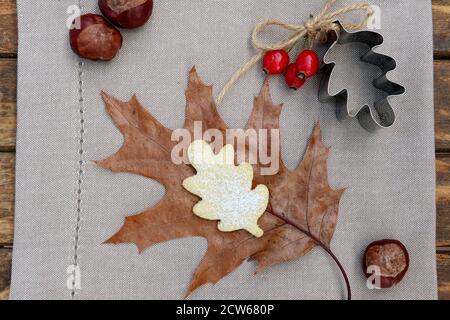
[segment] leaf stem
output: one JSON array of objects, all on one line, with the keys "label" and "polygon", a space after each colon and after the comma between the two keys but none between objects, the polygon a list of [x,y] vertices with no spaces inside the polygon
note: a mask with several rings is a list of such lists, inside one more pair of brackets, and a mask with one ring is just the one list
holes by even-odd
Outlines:
[{"label": "leaf stem", "polygon": [[319,239],[310,232],[306,230],[294,222],[290,219],[280,214],[267,210],[265,211],[271,214],[278,218],[287,224],[288,224],[297,229],[313,240],[316,244],[326,251],[333,259],[340,270],[344,279],[346,285],[347,291],[347,299],[351,301],[351,288],[349,280],[345,270],[339,260],[333,252]]}]

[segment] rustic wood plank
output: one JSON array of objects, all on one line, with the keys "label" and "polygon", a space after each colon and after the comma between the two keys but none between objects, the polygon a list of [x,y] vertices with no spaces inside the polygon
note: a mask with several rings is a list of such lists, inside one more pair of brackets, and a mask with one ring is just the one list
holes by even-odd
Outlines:
[{"label": "rustic wood plank", "polygon": [[435,86],[434,90],[435,100],[435,120],[436,130],[435,134],[436,140],[436,150],[442,152],[450,152],[450,107],[449,103],[450,99],[450,60],[436,60],[434,63],[434,70]]},{"label": "rustic wood plank", "polygon": [[442,249],[446,248],[450,250],[450,154],[438,154],[436,161],[437,185],[436,189],[437,219],[436,243],[438,249]]},{"label": "rustic wood plank", "polygon": [[16,0],[0,0],[0,56],[5,56],[9,57],[17,55],[17,21],[16,4]]},{"label": "rustic wood plank", "polygon": [[433,11],[434,33],[434,49],[435,57],[440,58],[450,58],[450,32],[449,34],[450,26],[450,2],[447,0],[433,0]]},{"label": "rustic wood plank", "polygon": [[0,151],[12,151],[15,149],[16,137],[16,112],[17,68],[17,64],[15,59],[0,59]]},{"label": "rustic wood plank", "polygon": [[3,300],[8,299],[9,295],[10,278],[11,272],[11,267],[12,249],[0,248],[0,300]]},{"label": "rustic wood plank", "polygon": [[450,300],[450,253],[441,253],[437,252],[437,260],[438,282],[438,292],[440,300]]},{"label": "rustic wood plank", "polygon": [[14,223],[14,217],[12,216],[8,216],[4,217],[0,217],[0,244],[3,244],[10,245],[13,243]]},{"label": "rustic wood plank", "polygon": [[15,153],[0,153],[0,224],[0,246],[5,245],[11,245],[13,242],[13,228],[14,200],[14,194],[15,174],[14,170],[15,160]]}]

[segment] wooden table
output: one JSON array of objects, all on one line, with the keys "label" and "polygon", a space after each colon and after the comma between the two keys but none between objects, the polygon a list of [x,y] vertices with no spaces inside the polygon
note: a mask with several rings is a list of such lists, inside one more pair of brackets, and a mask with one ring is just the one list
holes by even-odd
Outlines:
[{"label": "wooden table", "polygon": [[[11,256],[13,245],[14,184],[15,142],[16,119],[17,37],[16,0],[0,0],[0,299],[7,299],[9,291],[11,260]],[[439,282],[439,299],[450,299],[450,108],[448,104],[450,96],[450,0],[433,0],[434,33],[435,49],[434,47],[435,95],[436,136],[437,212],[437,233],[436,246]]]}]

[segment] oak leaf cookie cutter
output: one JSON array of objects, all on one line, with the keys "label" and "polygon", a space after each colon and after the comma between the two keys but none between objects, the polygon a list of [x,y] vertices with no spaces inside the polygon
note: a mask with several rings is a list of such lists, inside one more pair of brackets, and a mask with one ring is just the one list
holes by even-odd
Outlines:
[{"label": "oak leaf cookie cutter", "polygon": [[368,131],[373,132],[382,128],[388,128],[392,126],[396,119],[395,111],[389,102],[390,96],[401,95],[406,91],[404,87],[387,79],[387,73],[396,68],[396,61],[391,57],[374,52],[373,50],[384,42],[381,34],[371,31],[347,32],[339,21],[335,21],[339,28],[336,32],[337,39],[328,49],[327,53],[336,45],[355,43],[360,43],[368,46],[367,52],[363,53],[360,58],[362,62],[368,63],[377,66],[382,72],[381,76],[373,80],[373,86],[382,91],[387,95],[374,102],[373,106],[365,105],[353,110],[349,110],[348,101],[349,94],[347,89],[344,89],[337,94],[333,96],[329,94],[329,89],[330,79],[336,64],[334,61],[327,62],[325,53],[324,64],[321,68],[322,77],[320,82],[319,91],[319,101],[326,102],[334,101],[336,105],[336,110],[337,118],[342,121],[357,117],[361,126]]}]

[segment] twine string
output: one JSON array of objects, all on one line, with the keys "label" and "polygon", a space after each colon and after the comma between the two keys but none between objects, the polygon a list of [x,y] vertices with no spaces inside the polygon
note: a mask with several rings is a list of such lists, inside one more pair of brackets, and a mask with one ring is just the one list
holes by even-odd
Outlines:
[{"label": "twine string", "polygon": [[[348,31],[358,30],[364,27],[375,12],[370,5],[366,3],[356,3],[332,12],[330,11],[337,0],[328,0],[319,14],[303,24],[291,24],[275,19],[269,19],[258,24],[254,29],[252,35],[252,46],[260,51],[239,68],[227,82],[222,90],[216,99],[216,104],[219,105],[229,90],[233,87],[236,82],[261,60],[267,51],[290,48],[296,44],[301,38],[306,37],[311,41],[311,45],[315,40],[324,38],[330,30],[338,31],[338,26],[335,22],[337,18],[351,12],[362,11],[366,13],[365,17],[358,23],[342,23],[343,27]],[[259,40],[259,36],[264,30],[270,26],[284,29],[291,32],[289,36],[279,42],[271,43],[266,43]]]}]

